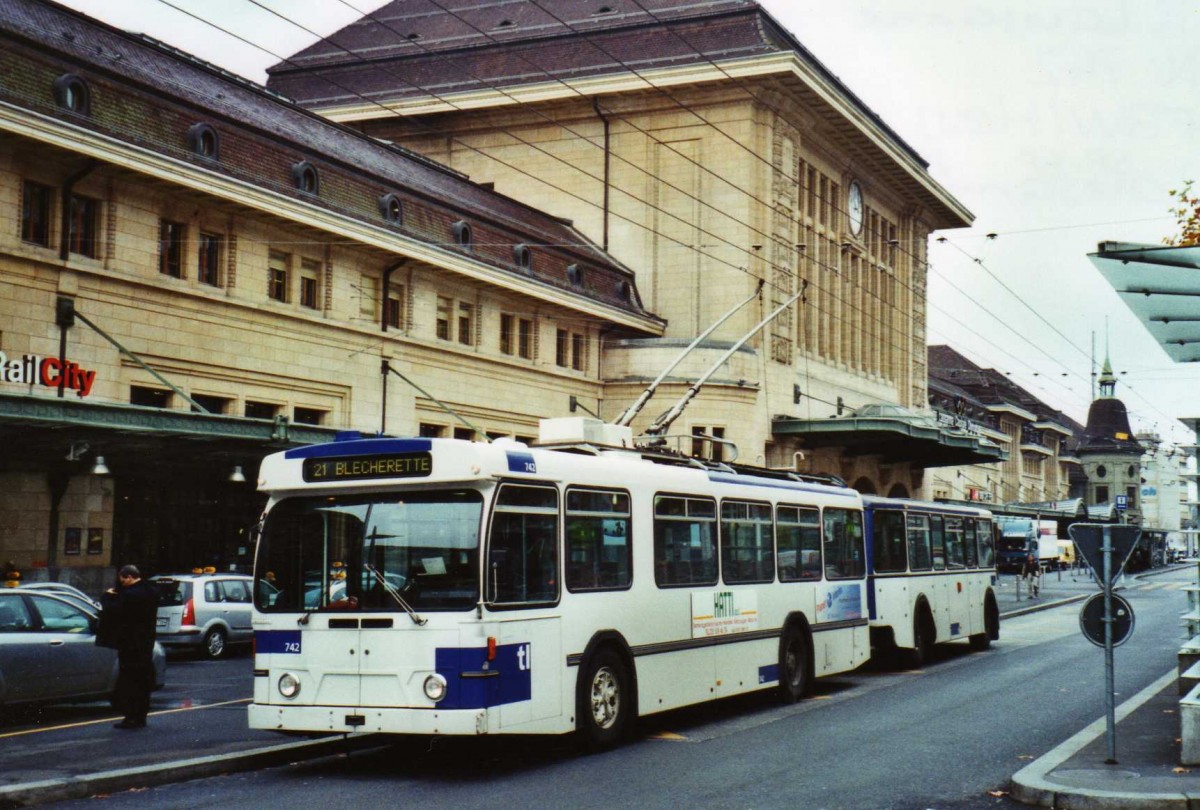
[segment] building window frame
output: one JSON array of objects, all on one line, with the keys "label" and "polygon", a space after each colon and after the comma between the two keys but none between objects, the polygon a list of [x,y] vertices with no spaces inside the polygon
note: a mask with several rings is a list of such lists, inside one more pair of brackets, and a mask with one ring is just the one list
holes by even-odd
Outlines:
[{"label": "building window frame", "polygon": [[299,292],[299,304],[303,307],[316,310],[321,309],[320,293],[321,287],[320,283],[322,266],[319,260],[303,257],[300,261]]},{"label": "building window frame", "polygon": [[22,185],[22,199],[20,230],[22,242],[49,248],[51,241],[51,237],[54,190],[51,186],[25,179]]},{"label": "building window frame", "polygon": [[68,238],[68,251],[72,253],[95,259],[99,257],[99,240],[101,201],[95,198],[78,194],[72,194],[69,203]]},{"label": "building window frame", "polygon": [[202,231],[198,235],[197,252],[197,279],[200,283],[216,287],[221,286],[220,265],[223,240],[220,235]]},{"label": "building window frame", "polygon": [[289,295],[289,273],[291,261],[291,255],[277,251],[270,251],[268,260],[267,293],[269,299],[282,303],[288,303]]},{"label": "building window frame", "polygon": [[184,278],[183,265],[183,259],[187,230],[186,224],[162,218],[160,222],[159,249],[159,274],[179,279]]}]

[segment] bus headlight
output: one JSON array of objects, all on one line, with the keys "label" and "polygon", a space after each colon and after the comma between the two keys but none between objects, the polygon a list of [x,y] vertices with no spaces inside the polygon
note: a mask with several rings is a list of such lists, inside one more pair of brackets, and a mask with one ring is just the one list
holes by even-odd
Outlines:
[{"label": "bus headlight", "polygon": [[278,685],[278,690],[283,697],[291,699],[295,697],[300,693],[301,687],[300,680],[294,675],[290,673],[285,673],[279,678]]},{"label": "bus headlight", "polygon": [[436,702],[441,700],[445,696],[447,685],[445,678],[438,674],[431,674],[424,680],[424,692],[429,699]]}]

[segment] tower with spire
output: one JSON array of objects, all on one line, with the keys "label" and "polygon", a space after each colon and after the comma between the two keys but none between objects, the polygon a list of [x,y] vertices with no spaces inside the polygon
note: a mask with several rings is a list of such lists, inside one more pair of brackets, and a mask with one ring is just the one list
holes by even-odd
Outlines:
[{"label": "tower with spire", "polygon": [[1117,496],[1126,496],[1128,504],[1125,517],[1127,522],[1140,523],[1137,497],[1140,488],[1142,447],[1135,438],[1130,426],[1126,406],[1116,395],[1117,380],[1112,370],[1111,362],[1106,355],[1099,379],[1099,396],[1091,403],[1085,429],[1077,450],[1087,481],[1086,501],[1089,506],[1115,503]]}]

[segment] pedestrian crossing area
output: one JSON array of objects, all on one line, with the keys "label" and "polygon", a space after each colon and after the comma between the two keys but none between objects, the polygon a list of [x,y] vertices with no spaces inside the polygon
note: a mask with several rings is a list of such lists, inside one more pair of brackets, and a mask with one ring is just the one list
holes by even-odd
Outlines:
[{"label": "pedestrian crossing area", "polygon": [[1141,592],[1158,590],[1177,591],[1183,590],[1193,583],[1186,582],[1169,582],[1149,583],[1139,583],[1126,586],[1125,591],[1137,591]]}]

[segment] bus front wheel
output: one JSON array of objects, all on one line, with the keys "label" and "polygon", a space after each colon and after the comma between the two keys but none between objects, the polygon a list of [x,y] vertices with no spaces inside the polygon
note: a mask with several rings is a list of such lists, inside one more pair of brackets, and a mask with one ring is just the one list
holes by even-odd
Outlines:
[{"label": "bus front wheel", "polygon": [[576,729],[583,747],[591,751],[606,750],[616,745],[624,735],[632,705],[632,696],[629,678],[621,658],[611,649],[601,649],[591,656],[580,674],[577,690]]},{"label": "bus front wheel", "polygon": [[809,645],[803,630],[793,625],[785,629],[780,641],[779,666],[780,695],[784,703],[795,703],[804,697],[810,686]]}]

